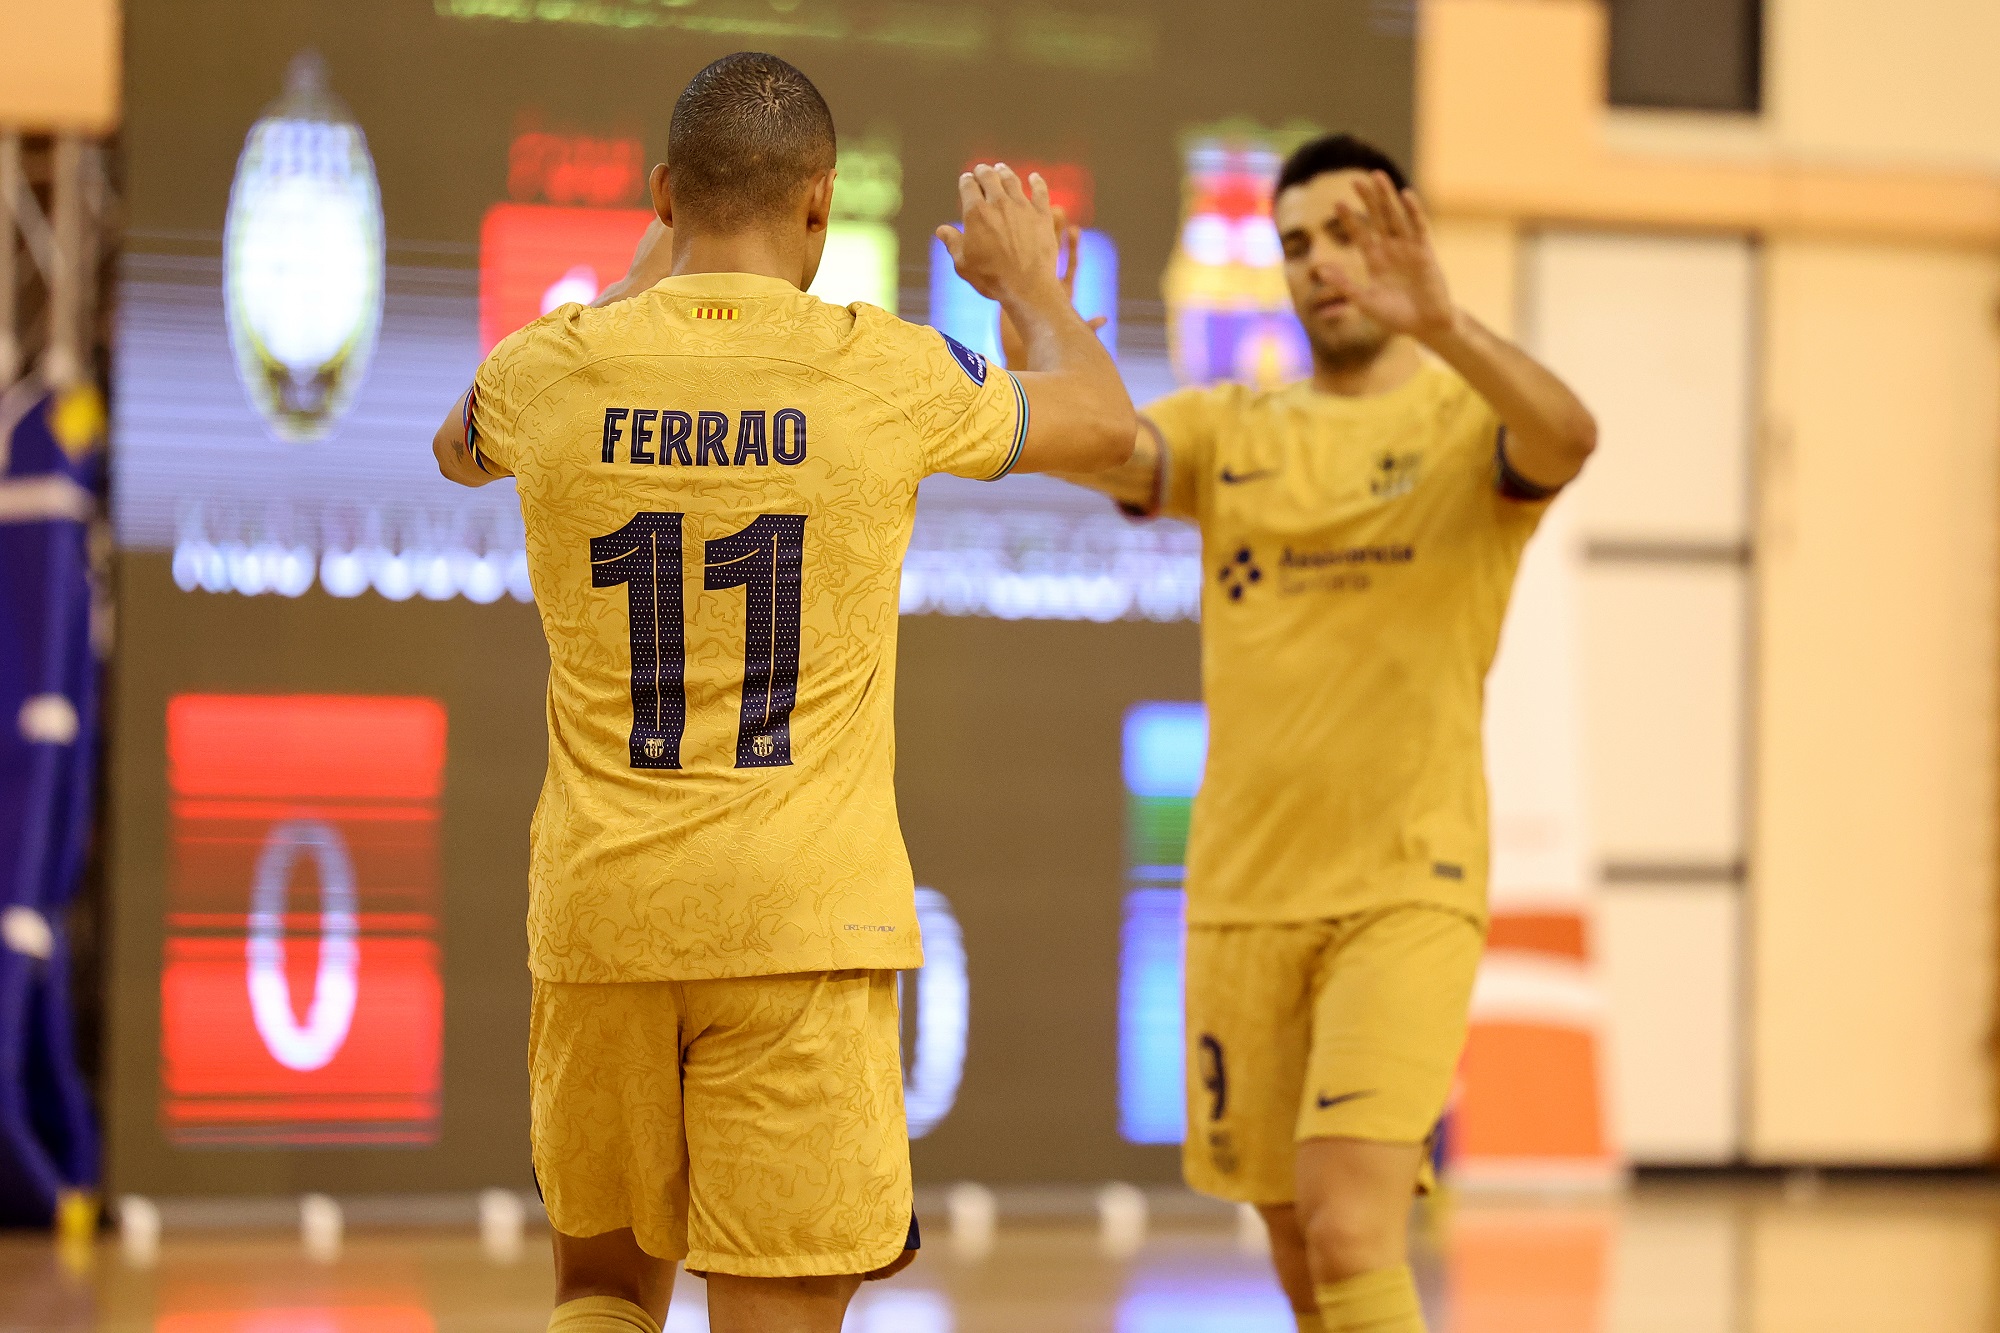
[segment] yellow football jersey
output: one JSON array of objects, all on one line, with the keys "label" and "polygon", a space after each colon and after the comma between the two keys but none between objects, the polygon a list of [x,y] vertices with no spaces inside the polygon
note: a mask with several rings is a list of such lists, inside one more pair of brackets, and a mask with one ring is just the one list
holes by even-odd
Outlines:
[{"label": "yellow football jersey", "polygon": [[1189,921],[1199,923],[1288,922],[1332,918],[1398,902],[1425,901],[1483,915],[1488,852],[1482,730],[1483,693],[1521,552],[1547,505],[1507,498],[1497,486],[1498,417],[1460,377],[1428,359],[1417,375],[1391,392],[1360,399],[1317,393],[1306,383],[1266,392],[1235,386],[1179,392],[1145,409],[1167,447],[1162,512],[1198,523],[1206,567],[1202,608],[1203,678],[1211,728],[1206,773],[1193,810],[1187,872]]},{"label": "yellow football jersey", "polygon": [[937,333],[864,305],[833,307],[773,278],[715,274],[668,279],[644,294],[596,310],[566,305],[500,343],[475,376],[472,422],[479,464],[517,478],[533,587],[549,648],[549,765],[531,833],[530,961],[534,975],[551,982],[682,980],[921,964],[913,883],[894,803],[893,697],[901,562],[911,534],[918,481],[936,471],[994,479],[1011,469],[1027,434],[1026,400],[1013,376]]}]

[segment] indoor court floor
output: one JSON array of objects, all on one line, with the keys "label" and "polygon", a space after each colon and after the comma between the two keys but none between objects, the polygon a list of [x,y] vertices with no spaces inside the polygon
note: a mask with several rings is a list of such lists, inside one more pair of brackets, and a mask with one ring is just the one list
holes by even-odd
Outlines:
[{"label": "indoor court floor", "polygon": [[[2000,1329],[2000,1185],[1969,1179],[1646,1181],[1615,1201],[1461,1198],[1425,1223],[1419,1274],[1435,1333],[1873,1333],[1884,1330],[1979,1333]],[[114,1333],[535,1333],[545,1325],[551,1276],[544,1235],[531,1231],[513,1258],[487,1253],[472,1227],[354,1225],[330,1262],[308,1259],[295,1232],[171,1227],[150,1264],[134,1265],[113,1237],[85,1252],[62,1252],[43,1234],[0,1233],[0,1330],[102,1330]],[[1018,1208],[1003,1194],[1000,1228],[986,1254],[957,1253],[938,1216],[922,1260],[898,1280],[864,1289],[846,1327],[858,1333],[1282,1333],[1293,1327],[1258,1255],[1245,1249],[1231,1215],[1160,1195],[1146,1239],[1129,1258],[1107,1255],[1080,1193],[1071,1207]],[[700,1333],[702,1283],[682,1277],[668,1333]]]}]

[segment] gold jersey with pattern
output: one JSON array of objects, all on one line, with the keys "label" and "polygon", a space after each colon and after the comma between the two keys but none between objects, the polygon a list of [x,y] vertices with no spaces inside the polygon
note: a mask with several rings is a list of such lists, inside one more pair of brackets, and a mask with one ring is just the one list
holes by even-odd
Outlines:
[{"label": "gold jersey with pattern", "polygon": [[1007,473],[1027,432],[1026,400],[1013,376],[939,334],[866,305],[830,306],[782,281],[737,273],[670,278],[642,294],[598,309],[565,305],[503,341],[477,371],[470,414],[476,461],[517,481],[532,585],[548,645],[548,768],[531,831],[529,938],[532,973],[552,983],[688,980],[921,964],[912,875],[895,808],[893,710],[900,574],[920,480],[938,471],[987,480]]},{"label": "gold jersey with pattern", "polygon": [[1429,902],[1483,916],[1488,857],[1482,699],[1521,552],[1547,505],[1508,498],[1496,484],[1500,426],[1494,411],[1456,374],[1428,359],[1414,377],[1392,391],[1360,399],[1329,395],[1300,384],[1266,392],[1234,385],[1178,392],[1145,409],[1166,450],[1161,512],[1198,523],[1206,569],[1202,608],[1203,680],[1209,718],[1208,766],[1193,809],[1187,869],[1188,920],[1212,924],[1297,922],[1333,918],[1401,902]]}]

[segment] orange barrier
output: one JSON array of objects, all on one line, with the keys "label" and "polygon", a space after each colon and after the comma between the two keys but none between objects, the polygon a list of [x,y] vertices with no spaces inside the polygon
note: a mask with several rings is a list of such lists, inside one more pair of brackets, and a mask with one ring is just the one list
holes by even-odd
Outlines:
[{"label": "orange barrier", "polygon": [[1589,967],[1586,921],[1579,912],[1496,913],[1473,1002],[1472,1024],[1461,1066],[1461,1083],[1451,1127],[1452,1179],[1468,1186],[1609,1187],[1621,1180],[1624,1171],[1610,1139],[1605,1103],[1601,996]]}]

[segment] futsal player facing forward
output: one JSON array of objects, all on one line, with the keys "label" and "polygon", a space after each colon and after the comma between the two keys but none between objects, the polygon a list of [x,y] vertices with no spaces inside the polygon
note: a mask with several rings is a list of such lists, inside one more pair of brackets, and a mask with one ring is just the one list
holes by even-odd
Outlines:
[{"label": "futsal player facing forward", "polygon": [[1134,512],[1174,515],[1200,525],[1206,577],[1201,628],[1210,736],[1206,775],[1194,807],[1187,874],[1188,1183],[1203,1192],[1259,1206],[1271,1233],[1275,1266],[1303,1330],[1415,1333],[1423,1324],[1404,1249],[1408,1208],[1466,1036],[1469,999],[1484,937],[1488,840],[1482,746],[1482,696],[1521,551],[1555,492],[1578,474],[1596,441],[1592,415],[1552,373],[1453,304],[1418,201],[1391,159],[1342,135],[1304,145],[1282,168],[1274,203],[1289,289],[1313,350],[1312,379],[1266,393],[1235,385],[1179,392],[1146,409],[1133,457],[1118,469],[1073,479],[1109,493]]},{"label": "futsal player facing forward", "polygon": [[834,186],[835,126],[807,77],[776,57],[739,53],[699,72],[673,108],[667,162],[650,177],[658,218],[627,279],[597,309],[566,305],[500,343],[433,442],[442,472],[469,486],[511,474],[521,497],[533,585],[549,649],[549,767],[531,834],[529,941],[533,988],[530,1054],[533,1161],[554,1229],[560,1333],[631,1333],[660,1326],[678,1259],[708,1277],[710,1325],[721,1333],[834,1333],[861,1278],[896,1271],[916,1244],[901,1079],[895,972],[921,963],[912,878],[894,806],[892,721],[899,576],[919,480],[936,471],[992,480],[1012,471],[1103,469],[1130,455],[1136,420],[1116,369],[1054,280],[1056,236],[1043,182],[985,166],[959,180],[965,230],[944,229],[960,272],[1029,332],[1025,370],[1014,375],[938,335],[867,306],[832,307],[806,294],[822,254]]}]

